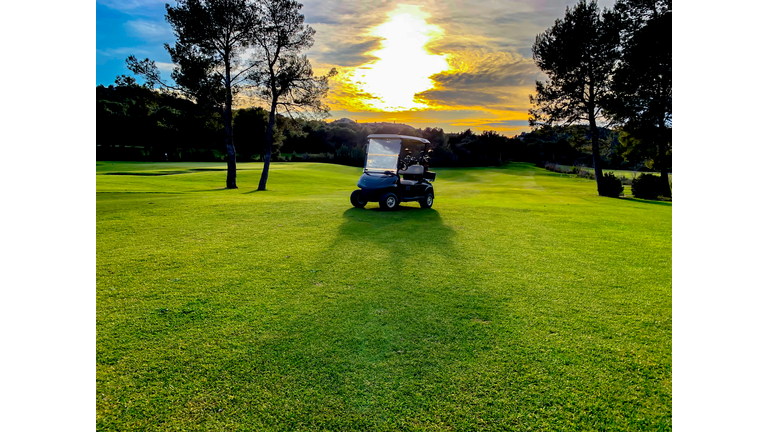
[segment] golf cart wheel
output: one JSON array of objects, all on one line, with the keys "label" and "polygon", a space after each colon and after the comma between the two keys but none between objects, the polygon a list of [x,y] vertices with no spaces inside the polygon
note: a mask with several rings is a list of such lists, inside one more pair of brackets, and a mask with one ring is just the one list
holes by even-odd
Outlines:
[{"label": "golf cart wheel", "polygon": [[387,193],[381,197],[379,203],[381,208],[385,210],[394,210],[398,206],[399,202],[396,194],[392,193]]},{"label": "golf cart wheel", "polygon": [[434,194],[430,191],[425,198],[419,201],[419,203],[421,208],[431,208],[433,204],[434,198]]},{"label": "golf cart wheel", "polygon": [[368,202],[363,199],[362,193],[360,190],[356,190],[351,193],[350,200],[352,205],[357,208],[364,208],[367,203]]}]

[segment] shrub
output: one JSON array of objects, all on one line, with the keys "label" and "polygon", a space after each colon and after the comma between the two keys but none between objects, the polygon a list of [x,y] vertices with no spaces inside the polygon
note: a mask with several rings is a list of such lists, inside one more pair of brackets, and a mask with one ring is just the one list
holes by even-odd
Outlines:
[{"label": "shrub", "polygon": [[333,158],[333,153],[306,153],[301,156],[301,160],[307,162],[330,162]]},{"label": "shrub", "polygon": [[544,165],[544,168],[550,171],[566,174],[577,174],[578,170],[575,169],[575,167],[569,169],[562,166],[556,163],[549,162]]},{"label": "shrub", "polygon": [[594,180],[595,179],[594,174],[593,172],[589,171],[583,167],[579,167],[577,174],[578,177],[586,178],[590,180]]},{"label": "shrub", "polygon": [[661,185],[662,179],[658,176],[644,173],[634,179],[631,187],[633,195],[638,198],[647,199],[657,199],[661,191]]},{"label": "shrub", "polygon": [[624,187],[620,178],[616,177],[616,176],[613,172],[603,174],[603,178],[601,190],[603,196],[614,197],[618,197],[623,194]]}]

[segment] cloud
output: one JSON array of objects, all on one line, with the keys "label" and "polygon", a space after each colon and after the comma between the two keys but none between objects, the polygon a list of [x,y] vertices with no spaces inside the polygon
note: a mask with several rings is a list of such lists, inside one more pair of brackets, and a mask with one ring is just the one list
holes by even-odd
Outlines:
[{"label": "cloud", "polygon": [[311,25],[319,24],[352,26],[369,27],[378,22],[383,22],[386,18],[386,12],[395,8],[400,2],[396,0],[387,0],[372,2],[362,2],[358,0],[338,0],[334,1],[322,0],[305,0],[301,2],[305,5],[301,11],[305,16],[305,22]]},{"label": "cloud", "polygon": [[131,11],[140,8],[155,6],[161,6],[170,2],[166,0],[97,0],[97,3],[108,7],[114,9],[122,11]]},{"label": "cloud", "polygon": [[328,97],[328,104],[335,110],[347,110],[359,112],[369,111],[368,103],[364,101],[379,99],[376,95],[369,93],[355,85],[349,77],[350,69],[342,69],[340,74],[331,81],[331,86]]},{"label": "cloud", "polygon": [[138,19],[125,22],[124,26],[128,33],[136,37],[149,41],[169,41],[174,39],[173,33],[170,27],[167,23],[159,21],[153,21],[142,19]]},{"label": "cloud", "polygon": [[432,106],[436,108],[448,109],[452,108],[496,105],[502,103],[503,99],[500,95],[492,93],[480,91],[460,90],[446,90],[435,89],[422,92],[416,95],[416,99],[424,103]]},{"label": "cloud", "polygon": [[157,62],[156,60],[155,64],[160,72],[166,73],[170,73],[175,69],[176,65],[172,63],[162,62]]},{"label": "cloud", "polygon": [[517,53],[501,52],[465,51],[450,55],[451,70],[439,73],[430,77],[435,84],[434,88],[417,94],[416,98],[426,104],[441,109],[449,109],[457,107],[481,107],[498,110],[517,110],[528,111],[528,95],[533,91],[532,86],[536,79],[540,78],[540,72],[532,61]]},{"label": "cloud", "polygon": [[447,88],[471,89],[478,88],[519,86],[528,85],[533,82],[541,73],[531,59],[526,59],[521,54],[506,52],[490,52],[476,51],[474,52],[461,52],[451,55],[451,61],[453,70],[440,73],[431,77],[440,88]]},{"label": "cloud", "polygon": [[324,49],[314,54],[315,59],[324,64],[331,64],[343,67],[350,67],[359,66],[368,63],[377,59],[376,57],[368,54],[366,54],[377,49],[380,45],[380,38],[370,38],[361,42],[344,42],[331,46],[324,47]]},{"label": "cloud", "polygon": [[485,118],[481,119],[475,119],[465,120],[457,122],[452,123],[453,125],[458,126],[480,126],[500,128],[515,127],[513,128],[528,126],[529,124],[528,120],[506,120],[490,119]]},{"label": "cloud", "polygon": [[528,96],[531,90],[527,88],[511,88],[495,91],[481,90],[432,89],[417,94],[415,98],[419,101],[430,106],[430,108],[440,110],[465,109],[472,108],[483,109],[496,112],[508,111],[521,113],[526,115],[530,106]]},{"label": "cloud", "polygon": [[118,48],[96,49],[97,56],[100,56],[108,58],[125,58],[130,55],[134,55],[138,57],[142,56],[146,56],[150,55],[150,52],[146,50],[134,47],[122,47]]}]

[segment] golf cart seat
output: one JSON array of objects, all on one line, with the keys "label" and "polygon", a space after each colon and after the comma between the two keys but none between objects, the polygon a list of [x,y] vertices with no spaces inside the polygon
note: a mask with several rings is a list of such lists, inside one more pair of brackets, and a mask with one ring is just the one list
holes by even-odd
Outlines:
[{"label": "golf cart seat", "polygon": [[[399,170],[398,174],[405,176],[422,176],[424,171],[424,167],[420,165],[411,165],[405,170]],[[418,184],[418,180],[408,179],[402,178],[399,183],[403,185],[413,186]]]},{"label": "golf cart seat", "polygon": [[399,169],[398,174],[403,175],[423,175],[424,169],[424,167],[420,165],[411,165],[405,170],[400,170]]}]

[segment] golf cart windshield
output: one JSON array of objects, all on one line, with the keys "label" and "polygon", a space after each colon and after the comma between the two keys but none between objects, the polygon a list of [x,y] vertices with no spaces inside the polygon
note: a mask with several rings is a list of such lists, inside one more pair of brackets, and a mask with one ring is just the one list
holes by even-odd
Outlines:
[{"label": "golf cart windshield", "polygon": [[401,139],[369,139],[369,140],[365,170],[376,172],[389,172],[396,173],[398,165],[398,160],[401,147]]}]

